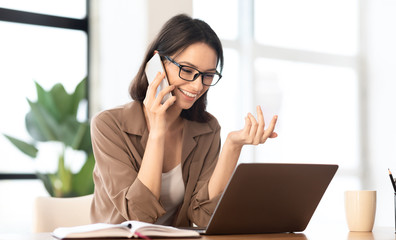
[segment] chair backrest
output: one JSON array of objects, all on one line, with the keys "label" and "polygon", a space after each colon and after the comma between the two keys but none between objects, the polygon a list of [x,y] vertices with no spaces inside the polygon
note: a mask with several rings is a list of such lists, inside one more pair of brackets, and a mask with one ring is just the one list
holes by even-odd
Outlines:
[{"label": "chair backrest", "polygon": [[86,196],[67,198],[43,197],[39,197],[35,199],[34,214],[34,232],[52,232],[55,228],[60,227],[68,227],[80,225],[90,224],[90,208],[93,196],[92,194]]}]

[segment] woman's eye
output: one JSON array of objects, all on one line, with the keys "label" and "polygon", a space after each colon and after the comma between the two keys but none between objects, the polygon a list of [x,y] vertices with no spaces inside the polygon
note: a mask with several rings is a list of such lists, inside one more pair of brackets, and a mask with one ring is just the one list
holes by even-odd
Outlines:
[{"label": "woman's eye", "polygon": [[193,73],[193,70],[188,68],[187,68],[182,68],[181,70],[186,73],[190,73],[188,74]]},{"label": "woman's eye", "polygon": [[205,77],[209,79],[213,79],[215,74],[209,73],[210,74],[205,74]]}]

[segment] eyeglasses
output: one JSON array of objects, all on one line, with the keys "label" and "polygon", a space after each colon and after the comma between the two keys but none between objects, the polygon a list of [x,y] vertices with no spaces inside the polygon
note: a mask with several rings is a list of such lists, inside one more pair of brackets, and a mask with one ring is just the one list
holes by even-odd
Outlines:
[{"label": "eyeglasses", "polygon": [[222,76],[218,71],[212,72],[205,72],[207,73],[202,72],[195,68],[187,65],[182,65],[178,63],[168,56],[164,56],[165,58],[174,64],[178,67],[179,67],[179,77],[186,81],[195,81],[201,74],[202,78],[202,84],[206,86],[213,86],[217,84],[222,77]]}]

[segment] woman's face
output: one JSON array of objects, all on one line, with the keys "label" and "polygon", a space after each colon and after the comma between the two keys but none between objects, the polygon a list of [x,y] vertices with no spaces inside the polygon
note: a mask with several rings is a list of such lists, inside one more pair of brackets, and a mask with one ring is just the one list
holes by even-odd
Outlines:
[{"label": "woman's face", "polygon": [[[175,89],[172,93],[176,98],[175,105],[183,109],[188,109],[207,91],[209,87],[202,84],[202,78],[201,74],[195,81],[186,81],[179,77],[179,67],[169,61],[165,61],[164,63],[170,85],[175,85]],[[168,56],[181,65],[185,65],[193,67],[204,73],[216,71],[217,59],[217,55],[214,49],[204,43],[195,43],[186,48],[184,51],[174,56]]]}]

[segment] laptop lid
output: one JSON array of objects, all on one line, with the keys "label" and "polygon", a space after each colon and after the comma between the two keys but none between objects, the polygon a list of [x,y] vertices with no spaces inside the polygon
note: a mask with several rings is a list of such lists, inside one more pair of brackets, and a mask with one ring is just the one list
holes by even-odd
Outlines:
[{"label": "laptop lid", "polygon": [[338,168],[338,165],[311,164],[284,164],[262,163],[244,163],[238,165],[221,197],[205,231],[203,234],[237,234],[260,233],[293,232],[299,232],[304,231],[308,224],[321,199]]}]

